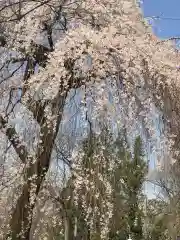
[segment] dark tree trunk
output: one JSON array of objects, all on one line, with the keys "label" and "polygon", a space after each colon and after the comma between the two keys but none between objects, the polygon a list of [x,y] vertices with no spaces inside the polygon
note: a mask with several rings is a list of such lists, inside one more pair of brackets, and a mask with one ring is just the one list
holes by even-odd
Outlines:
[{"label": "dark tree trunk", "polygon": [[[67,94],[64,97],[60,96],[56,100],[56,107],[53,109],[56,114],[56,126],[47,124],[46,123],[41,126],[41,142],[38,147],[37,151],[36,158],[28,157],[23,161],[30,165],[27,166],[24,174],[24,184],[22,188],[22,192],[17,202],[12,215],[10,223],[10,232],[8,235],[11,239],[15,239],[19,240],[24,239],[28,240],[30,236],[30,231],[32,223],[33,211],[36,201],[38,195],[42,184],[50,165],[51,155],[53,148],[54,144],[58,131]],[[31,200],[33,196],[33,201]]]}]

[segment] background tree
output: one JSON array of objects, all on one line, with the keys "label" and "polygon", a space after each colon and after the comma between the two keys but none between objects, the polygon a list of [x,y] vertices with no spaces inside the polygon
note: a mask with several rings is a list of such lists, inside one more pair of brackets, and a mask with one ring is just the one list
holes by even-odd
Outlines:
[{"label": "background tree", "polygon": [[[114,221],[112,224],[112,228],[116,228],[110,233],[118,237],[114,239],[121,239],[121,232],[123,228],[120,224],[121,222],[125,223],[125,231],[127,235],[125,235],[126,239],[130,234],[135,239],[141,239],[143,236],[143,226],[142,221],[143,217],[143,213],[139,206],[140,202],[139,202],[142,192],[142,188],[145,178],[147,171],[147,164],[143,158],[142,143],[140,137],[136,137],[133,149],[133,153],[130,153],[127,147],[127,143],[123,141],[122,137],[120,137],[116,140],[115,144],[117,151],[117,157],[120,163],[115,172],[114,178],[113,180],[115,192],[115,199],[114,199],[116,203],[114,207]],[[123,209],[124,213],[123,214],[119,212],[119,209]],[[118,217],[122,218],[122,221],[117,220]]]},{"label": "background tree", "polygon": [[143,237],[142,222],[143,215],[139,207],[139,199],[143,182],[147,171],[147,165],[143,158],[141,141],[139,137],[135,140],[134,151],[134,157],[132,157],[128,149],[125,145],[122,139],[118,138],[115,142],[110,134],[106,129],[98,136],[92,132],[83,144],[83,151],[77,152],[74,170],[74,196],[75,204],[79,213],[77,220],[78,227],[77,234],[83,239],[101,239],[102,233],[110,236],[109,239],[126,239],[131,234],[137,238]]}]

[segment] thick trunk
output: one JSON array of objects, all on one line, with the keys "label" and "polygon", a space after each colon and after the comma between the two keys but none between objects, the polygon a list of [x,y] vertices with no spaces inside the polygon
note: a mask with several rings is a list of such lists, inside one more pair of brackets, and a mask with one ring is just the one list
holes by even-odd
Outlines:
[{"label": "thick trunk", "polygon": [[10,222],[10,232],[8,235],[9,238],[19,240],[24,239],[28,240],[30,237],[30,231],[32,222],[33,212],[37,197],[39,193],[42,184],[47,172],[49,169],[52,150],[53,150],[54,142],[56,138],[61,120],[66,97],[59,96],[56,103],[56,107],[54,107],[54,112],[56,115],[56,125],[49,126],[49,124],[44,124],[41,128],[41,142],[38,147],[37,152],[35,159],[30,157],[26,159],[26,162],[30,164],[27,166],[24,175],[24,184],[22,188],[22,192],[17,202],[12,215]]},{"label": "thick trunk", "polygon": [[[74,226],[75,212],[73,198],[73,185],[70,180],[70,185],[68,187],[62,194],[62,195],[64,202],[64,231],[65,235],[64,236],[64,240],[74,240],[74,230],[75,224]],[[68,198],[70,199],[67,199]]]},{"label": "thick trunk", "polygon": [[24,238],[25,239],[29,239],[29,234],[31,221],[28,217],[32,215],[30,213],[31,209],[29,207],[29,192],[28,187],[29,186],[25,185],[23,187],[22,193],[17,202],[16,207],[12,215],[12,217],[10,225],[10,234],[8,234],[8,237],[13,240],[17,239],[23,239],[22,237],[17,235],[22,231],[23,233]]},{"label": "thick trunk", "polygon": [[64,239],[65,240],[74,240],[74,231],[73,220],[72,216],[67,217],[69,216],[67,216],[64,221],[65,234]]},{"label": "thick trunk", "polygon": [[11,239],[15,239],[19,240],[24,239],[28,240],[30,236],[30,232],[32,221],[33,214],[33,210],[35,205],[36,199],[38,195],[42,182],[42,181],[45,176],[46,171],[47,172],[48,168],[43,173],[41,169],[42,175],[38,175],[35,180],[28,180],[36,174],[35,167],[35,165],[31,165],[28,169],[28,172],[26,177],[27,179],[22,188],[22,192],[17,202],[12,215],[10,223],[10,232],[8,236]]},{"label": "thick trunk", "polygon": [[[27,181],[25,182],[22,189],[22,193],[17,201],[15,209],[14,209],[10,223],[10,232],[9,236],[13,239],[24,239],[28,240],[32,223],[33,211],[37,197],[39,193],[43,180],[49,168],[50,156],[45,161],[49,164],[44,168],[40,164],[39,169],[35,168],[35,165],[30,166],[29,171],[28,177]],[[36,175],[36,179],[35,180],[31,180],[29,181],[28,179],[30,179],[35,175]],[[38,163],[39,161],[35,162]]]}]

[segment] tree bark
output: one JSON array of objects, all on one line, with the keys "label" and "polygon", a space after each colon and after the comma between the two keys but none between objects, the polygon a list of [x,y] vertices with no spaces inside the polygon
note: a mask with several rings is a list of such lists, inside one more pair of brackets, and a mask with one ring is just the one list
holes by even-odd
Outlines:
[{"label": "tree bark", "polygon": [[22,187],[22,192],[17,202],[12,215],[10,223],[10,232],[7,236],[11,239],[15,239],[19,240],[24,239],[28,240],[29,238],[32,221],[33,213],[34,206],[41,187],[43,181],[49,168],[52,150],[53,150],[54,142],[56,138],[61,120],[67,94],[62,97],[60,94],[56,101],[56,105],[53,110],[56,115],[56,125],[52,124],[49,125],[46,121],[41,127],[41,142],[38,147],[37,152],[35,159],[28,156],[25,160],[27,166],[25,170],[24,177],[24,183]]},{"label": "tree bark", "polygon": [[65,238],[63,239],[68,240],[74,240],[74,229],[72,216],[67,216],[66,218],[65,216],[64,224],[65,232],[64,230],[65,234]]}]

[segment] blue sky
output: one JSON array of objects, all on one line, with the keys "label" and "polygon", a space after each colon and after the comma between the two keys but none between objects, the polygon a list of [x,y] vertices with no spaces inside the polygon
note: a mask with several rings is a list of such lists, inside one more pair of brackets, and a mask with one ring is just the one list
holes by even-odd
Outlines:
[{"label": "blue sky", "polygon": [[180,0],[144,0],[143,9],[145,17],[146,16],[158,16],[162,18],[163,19],[156,20],[154,30],[154,32],[158,37],[163,38],[175,37],[179,36],[180,38]]}]

